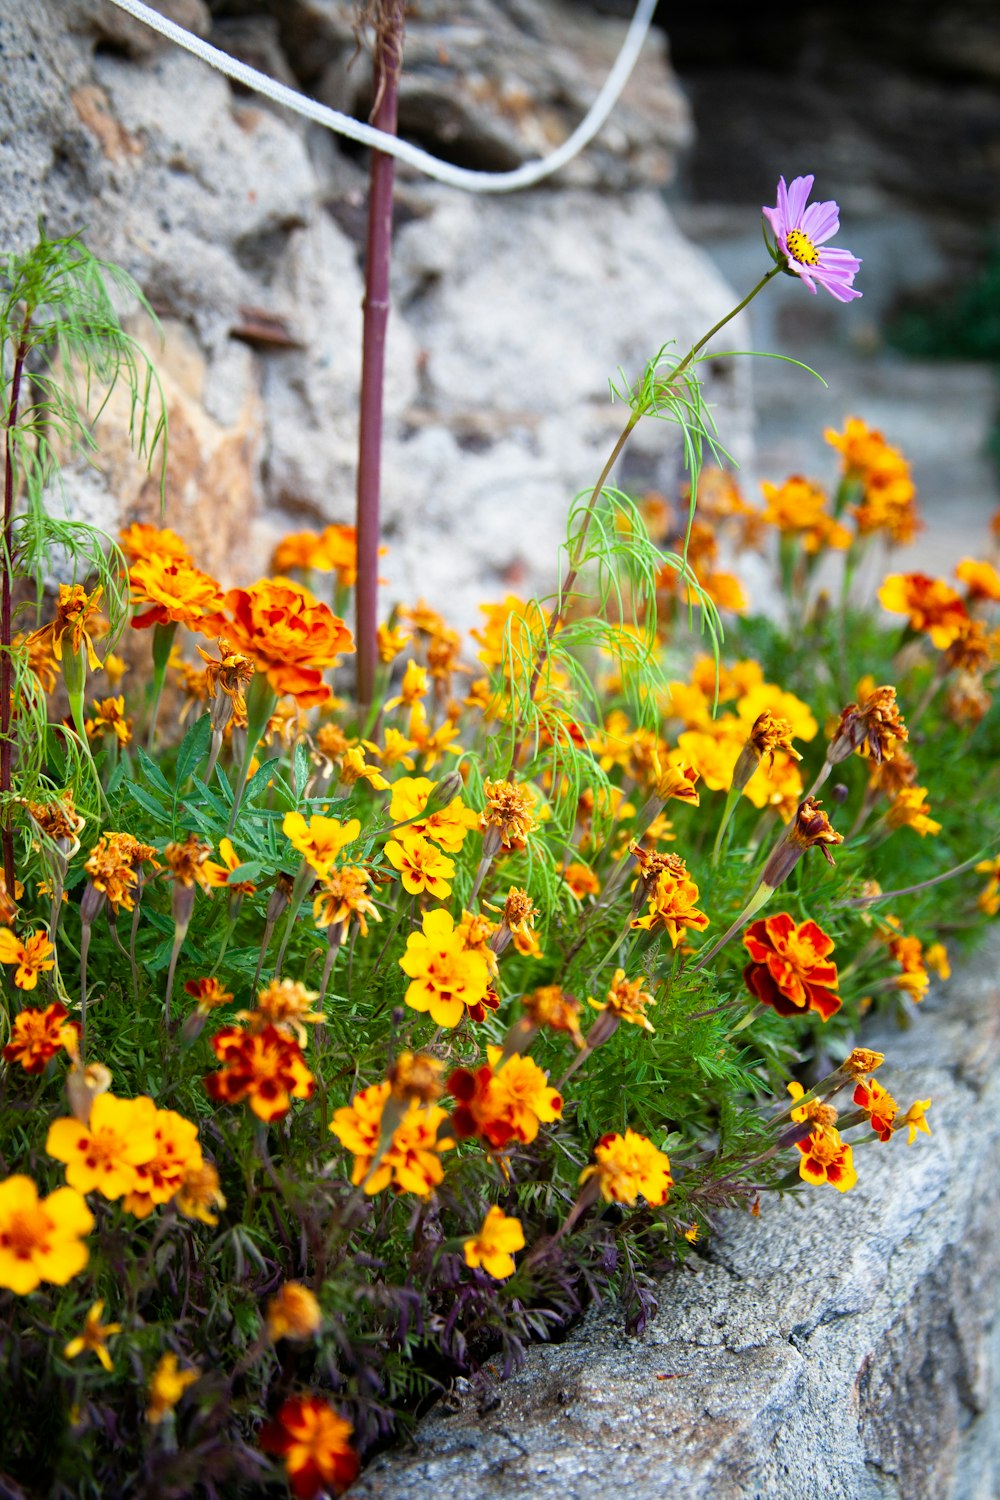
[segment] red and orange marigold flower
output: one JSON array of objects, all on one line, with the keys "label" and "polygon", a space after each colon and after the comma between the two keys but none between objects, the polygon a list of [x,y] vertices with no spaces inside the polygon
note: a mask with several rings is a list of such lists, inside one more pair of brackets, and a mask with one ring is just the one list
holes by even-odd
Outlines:
[{"label": "red and orange marigold flower", "polygon": [[787,912],[757,920],[746,929],[743,940],[752,961],[744,970],[745,983],[758,1000],[770,1006],[780,1015],[791,1017],[813,1009],[826,1021],[841,1007],[841,999],[836,992],[839,982],[836,964],[828,961],[835,942],[810,920],[798,925]]},{"label": "red and orange marigold flower", "polygon": [[359,1472],[359,1459],[349,1440],[353,1431],[352,1425],[338,1414],[328,1402],[317,1396],[296,1396],[284,1402],[275,1420],[261,1428],[259,1443],[265,1451],[283,1459],[291,1489],[297,1500],[313,1500],[322,1493],[342,1494],[353,1482]]},{"label": "red and orange marigold flower", "polygon": [[247,1032],[235,1027],[225,1028],[212,1038],[212,1047],[223,1067],[205,1078],[205,1086],[211,1097],[219,1102],[236,1103],[247,1099],[254,1114],[268,1124],[288,1114],[293,1098],[310,1099],[316,1082],[306,1065],[298,1042],[270,1024],[257,1032]]},{"label": "red and orange marigold flower", "polygon": [[668,1156],[640,1134],[628,1128],[624,1134],[607,1134],[598,1142],[594,1152],[595,1164],[586,1168],[579,1179],[581,1184],[596,1176],[601,1194],[606,1200],[632,1205],[641,1194],[652,1207],[660,1206],[666,1202],[673,1183]]},{"label": "red and orange marigold flower", "polygon": [[13,1019],[12,1040],[3,1047],[3,1054],[7,1062],[18,1062],[26,1073],[40,1074],[50,1059],[63,1050],[70,1050],[80,1031],[80,1023],[68,1020],[68,1010],[59,1002],[54,1002],[44,1010],[32,1009],[23,1010]]},{"label": "red and orange marigold flower", "polygon": [[361,1090],[349,1104],[336,1110],[329,1129],[355,1157],[350,1181],[356,1185],[363,1185],[365,1194],[372,1195],[391,1185],[397,1193],[409,1192],[427,1198],[444,1177],[439,1155],[455,1146],[454,1139],[440,1135],[440,1128],[447,1118],[446,1111],[432,1103],[425,1106],[417,1099],[403,1100],[393,1099],[393,1113],[386,1115],[393,1093],[392,1082],[386,1081]]},{"label": "red and orange marigold flower", "polygon": [[846,1192],[857,1183],[857,1174],[853,1165],[852,1148],[843,1141],[838,1131],[833,1126],[819,1126],[804,1140],[797,1143],[802,1157],[799,1167],[799,1176],[805,1181],[818,1186],[826,1181],[840,1192]]}]

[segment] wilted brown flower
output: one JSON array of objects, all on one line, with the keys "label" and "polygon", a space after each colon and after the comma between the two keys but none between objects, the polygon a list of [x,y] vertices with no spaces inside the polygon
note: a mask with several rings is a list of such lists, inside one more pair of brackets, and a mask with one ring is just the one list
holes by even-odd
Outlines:
[{"label": "wilted brown flower", "polygon": [[843,709],[838,728],[827,751],[827,763],[832,766],[845,759],[856,750],[863,756],[872,758],[877,764],[892,760],[897,750],[908,738],[908,731],[899,713],[894,686],[876,687],[861,706],[852,702]]}]

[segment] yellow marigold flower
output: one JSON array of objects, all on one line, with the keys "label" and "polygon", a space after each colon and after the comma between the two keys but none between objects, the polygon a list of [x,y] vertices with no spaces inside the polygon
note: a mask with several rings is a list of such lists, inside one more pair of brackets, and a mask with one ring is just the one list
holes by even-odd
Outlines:
[{"label": "yellow marigold flower", "polygon": [[406,632],[399,627],[384,623],[380,623],[377,627],[377,643],[380,661],[384,664],[390,664],[405,648],[411,638]]},{"label": "yellow marigold flower", "polygon": [[93,701],[93,717],[85,720],[84,728],[89,739],[93,740],[108,732],[114,735],[119,745],[123,747],[130,743],[132,736],[132,720],[125,716],[123,696]]},{"label": "yellow marigold flower", "polygon": [[99,586],[89,596],[84,586],[59,584],[56,618],[53,622],[29,634],[24,640],[29,649],[36,643],[45,643],[56,660],[62,663],[64,649],[67,642],[71,653],[76,655],[85,649],[90,670],[99,670],[101,665],[94,648],[92,634],[99,629],[100,620],[99,609],[103,588]]},{"label": "yellow marigold flower", "polygon": [[159,1361],[152,1375],[148,1391],[149,1404],[146,1411],[146,1420],[156,1426],[172,1414],[187,1388],[200,1379],[200,1372],[196,1369],[180,1371],[176,1354],[166,1353]]},{"label": "yellow marigold flower", "polygon": [[274,693],[292,695],[303,708],[328,702],[332,692],[322,679],[323,671],[336,663],[341,655],[355,652],[353,638],[343,621],[307,590],[286,580],[261,580],[248,589],[233,589],[225,597],[233,619],[225,625],[225,633],[235,650],[251,658],[261,672],[265,673]]},{"label": "yellow marigold flower", "polygon": [[493,1206],[488,1211],[478,1234],[464,1242],[463,1251],[466,1264],[471,1270],[481,1266],[494,1279],[500,1280],[511,1276],[515,1270],[514,1252],[524,1248],[525,1241],[521,1222],[515,1218],[505,1216],[499,1207]]},{"label": "yellow marigold flower", "polygon": [[837,1130],[831,1126],[823,1126],[813,1131],[806,1139],[797,1143],[801,1156],[799,1175],[804,1181],[817,1185],[828,1182],[840,1192],[846,1192],[857,1183],[857,1174],[854,1168],[851,1147],[843,1142]]},{"label": "yellow marigold flower", "polygon": [[497,954],[500,950],[496,945],[495,939],[500,930],[500,925],[494,923],[482,913],[474,913],[463,911],[462,917],[456,928],[456,935],[460,937],[463,947],[467,950],[481,954],[486,962],[491,977],[495,977],[499,971]]},{"label": "yellow marigold flower", "polygon": [[941,981],[947,981],[951,976],[951,972],[947,950],[944,944],[937,942],[928,946],[924,951],[923,958],[925,966],[933,970]]},{"label": "yellow marigold flower", "polygon": [[736,702],[736,712],[743,725],[752,725],[765,710],[786,724],[791,738],[809,742],[819,733],[819,724],[807,704],[795,695],[767,682],[762,682],[749,688]]},{"label": "yellow marigold flower", "polygon": [[155,1132],[157,1112],[152,1100],[145,1096],[129,1100],[101,1092],[93,1101],[88,1126],[72,1118],[57,1119],[49,1128],[46,1144],[47,1154],[66,1164],[67,1183],[83,1194],[95,1190],[113,1201],[132,1191],[139,1181],[138,1168],[152,1161],[158,1149]]},{"label": "yellow marigold flower", "polygon": [[673,1181],[668,1157],[642,1135],[627,1128],[625,1134],[609,1134],[602,1137],[595,1148],[595,1164],[585,1169],[579,1179],[581,1184],[596,1176],[601,1194],[606,1200],[632,1205],[641,1194],[652,1208],[666,1203]]},{"label": "yellow marigold flower", "polygon": [[202,1160],[197,1125],[171,1110],[156,1110],[153,1130],[156,1149],[152,1158],[136,1166],[134,1184],[124,1199],[123,1208],[141,1219],[148,1217],[156,1206],[170,1201],[179,1190],[188,1167],[200,1165]]},{"label": "yellow marigold flower", "polygon": [[582,901],[585,897],[600,894],[600,882],[591,870],[587,866],[576,861],[567,865],[562,872],[563,878],[575,897]]},{"label": "yellow marigold flower", "polygon": [[4,927],[0,929],[0,963],[17,965],[13,981],[19,989],[30,990],[36,988],[39,973],[47,972],[54,967],[55,961],[51,956],[55,951],[43,928],[31,934],[22,942],[11,929]]},{"label": "yellow marigold flower", "polygon": [[878,600],[888,612],[906,614],[912,630],[929,633],[932,643],[940,650],[946,650],[959,636],[968,617],[965,605],[960,596],[946,582],[919,573],[888,575],[878,592]]},{"label": "yellow marigold flower", "polygon": [[268,1337],[275,1343],[284,1338],[295,1340],[305,1340],[312,1337],[322,1325],[322,1312],[317,1298],[307,1287],[296,1281],[285,1282],[267,1302],[265,1315]]},{"label": "yellow marigold flower", "polygon": [[389,862],[400,874],[403,887],[411,896],[427,893],[442,901],[451,893],[450,877],[454,875],[455,864],[427,839],[404,829],[399,841],[391,840],[386,843],[384,853]]},{"label": "yellow marigold flower", "polygon": [[926,1120],[926,1112],[930,1107],[932,1103],[931,1099],[915,1101],[904,1115],[897,1120],[895,1128],[900,1129],[906,1127],[908,1131],[907,1146],[912,1145],[918,1131],[932,1135]]},{"label": "yellow marigold flower", "polygon": [[41,1200],[32,1178],[17,1174],[0,1183],[0,1286],[22,1296],[33,1292],[43,1281],[62,1286],[81,1272],[87,1264],[89,1251],[82,1239],[94,1228],[94,1218],[80,1193],[71,1187],[60,1188]]},{"label": "yellow marigold flower", "polygon": [[281,828],[292,844],[322,881],[327,878],[341,851],[359,837],[361,829],[360,820],[356,818],[342,824],[339,820],[316,814],[310,816],[308,823],[300,812],[287,812]]},{"label": "yellow marigold flower", "polygon": [[823,489],[800,475],[793,475],[779,486],[769,482],[762,482],[760,487],[765,499],[764,521],[784,533],[791,534],[810,530],[826,517],[827,496]]},{"label": "yellow marigold flower", "polygon": [[363,748],[359,745],[347,748],[340,762],[340,781],[346,787],[354,786],[359,780],[365,779],[376,790],[386,790],[390,784],[377,765],[366,761]]},{"label": "yellow marigold flower", "polygon": [[545,1027],[567,1033],[580,1050],[585,1044],[579,1025],[580,1003],[573,998],[565,994],[559,985],[546,985],[538,988],[522,997],[521,1004],[531,1024],[536,1027]]},{"label": "yellow marigold flower", "polygon": [[417,749],[417,742],[409,739],[398,729],[390,727],[384,730],[384,746],[380,747],[372,741],[362,741],[363,746],[377,758],[387,769],[399,764],[412,771],[415,764],[412,753]]},{"label": "yellow marigold flower", "polygon": [[222,1067],[204,1078],[206,1088],[211,1097],[221,1102],[234,1103],[248,1100],[252,1111],[267,1124],[282,1118],[290,1111],[293,1098],[311,1099],[315,1085],[315,1078],[306,1066],[297,1040],[272,1025],[268,1025],[257,1031],[249,1033],[235,1026],[225,1028],[212,1037],[212,1046]]},{"label": "yellow marigold flower", "polygon": [[132,625],[140,629],[159,624],[178,623],[209,636],[217,636],[224,627],[222,612],[225,602],[223,593],[218,583],[186,559],[155,554],[135,562],[128,573],[133,602],[150,604],[150,609],[133,617]]},{"label": "yellow marigold flower", "polygon": [[704,930],[709,924],[709,918],[694,905],[699,898],[699,889],[687,874],[683,861],[678,859],[680,870],[664,869],[657,876],[655,884],[648,896],[648,910],[642,918],[633,918],[630,926],[634,929],[642,928],[651,931],[662,928],[670,938],[674,949],[688,929]]},{"label": "yellow marigold flower", "polygon": [[483,954],[463,948],[461,934],[456,932],[452,915],[443,909],[436,909],[424,914],[421,933],[411,933],[408,939],[406,952],[398,961],[403,971],[411,980],[405,995],[405,1003],[417,1011],[428,1011],[435,1024],[448,1027],[456,1026],[467,1007],[471,1008],[483,1000],[488,987],[489,973]]},{"label": "yellow marigold flower", "polygon": [[297,1396],[284,1401],[274,1422],[266,1424],[260,1431],[259,1442],[264,1451],[283,1457],[291,1491],[300,1500],[314,1500],[322,1493],[341,1494],[349,1488],[359,1472],[360,1459],[348,1441],[353,1431],[352,1425],[338,1414],[328,1402],[317,1396]]},{"label": "yellow marigold flower", "polygon": [[453,719],[447,717],[434,732],[430,730],[426,710],[419,701],[411,708],[407,724],[407,732],[414,742],[426,770],[432,770],[445,753],[460,754],[462,750],[454,744],[460,733]]},{"label": "yellow marigold flower", "polygon": [[66,1344],[63,1352],[66,1359],[73,1359],[85,1352],[94,1352],[107,1373],[113,1372],[113,1362],[107,1349],[106,1344],[108,1338],[121,1332],[123,1324],[113,1322],[104,1326],[101,1322],[105,1306],[103,1299],[93,1304],[87,1313],[81,1334]]},{"label": "yellow marigold flower", "polygon": [[218,1223],[218,1217],[210,1211],[215,1207],[225,1208],[226,1200],[220,1189],[220,1182],[217,1170],[212,1163],[190,1160],[185,1166],[181,1182],[173,1201],[179,1212],[190,1218],[196,1219],[213,1227]]},{"label": "yellow marigold flower", "polygon": [[412,1192],[421,1197],[428,1197],[444,1177],[439,1155],[455,1146],[454,1140],[437,1134],[447,1117],[446,1111],[435,1105],[424,1107],[412,1102],[394,1129],[384,1151],[381,1142],[382,1115],[391,1094],[391,1083],[385,1082],[364,1090],[347,1105],[337,1110],[329,1128],[355,1157],[351,1180],[354,1185],[363,1184],[366,1195],[374,1195],[392,1183],[397,1192]]},{"label": "yellow marigold flower", "polygon": [[[419,834],[438,843],[445,852],[450,854],[459,852],[469,831],[478,826],[479,819],[476,813],[465,804],[460,796],[455,796],[443,807],[436,806],[435,791],[436,784],[428,777],[402,777],[393,784],[389,811],[392,822],[408,824],[403,834]],[[430,803],[431,811],[425,816],[421,816]]]},{"label": "yellow marigold flower", "polygon": [[941,831],[941,824],[930,818],[927,803],[927,788],[913,786],[901,788],[885,815],[886,825],[892,829],[911,826],[922,838],[929,834],[935,835]]},{"label": "yellow marigold flower", "polygon": [[1000,601],[1000,573],[988,562],[965,558],[960,561],[955,569],[955,576],[966,585],[970,599],[996,602]]},{"label": "yellow marigold flower", "polygon": [[354,918],[363,936],[368,936],[367,917],[379,923],[382,918],[370,895],[371,874],[361,866],[344,866],[329,871],[313,901],[314,922],[317,927],[325,929],[341,926],[345,927]]},{"label": "yellow marigold flower", "polygon": [[18,632],[13,639],[13,649],[18,652],[24,652],[29,670],[34,674],[43,693],[50,694],[55,690],[57,675],[51,639],[41,636],[30,637]]},{"label": "yellow marigold flower", "polygon": [[661,767],[652,783],[652,790],[662,803],[675,799],[694,807],[700,806],[700,796],[695,786],[699,778],[699,772],[692,766],[686,763],[682,752],[676,751],[668,756],[667,764]]},{"label": "yellow marigold flower", "polygon": [[741,751],[741,740],[731,732],[734,728],[739,734],[742,728],[730,715],[718,722],[719,728],[717,732],[686,730],[678,736],[678,752],[689,765],[697,778],[701,779],[709,790],[727,790],[731,784]]},{"label": "yellow marigold flower", "polygon": [[307,989],[300,981],[284,978],[273,980],[259,992],[256,1010],[250,1011],[238,1011],[235,1019],[249,1021],[252,1031],[259,1032],[272,1025],[280,1032],[294,1035],[300,1047],[305,1046],[307,1036],[303,1023],[318,1024],[325,1020],[324,1012],[310,1010],[310,1006],[318,997],[318,992]]},{"label": "yellow marigold flower", "polygon": [[602,1003],[590,999],[588,1003],[594,1010],[607,1011],[617,1020],[637,1025],[649,1032],[653,1032],[654,1028],[645,1014],[647,1007],[654,1003],[654,996],[643,988],[643,979],[627,980],[624,969],[618,968],[615,973],[606,1002]]},{"label": "yellow marigold flower", "polygon": [[115,834],[106,834],[101,837],[85,863],[84,868],[94,889],[105,896],[115,915],[121,910],[132,911],[134,907],[134,894],[139,878],[130,852],[126,852]]},{"label": "yellow marigold flower", "polygon": [[489,842],[494,843],[496,850],[507,852],[524,848],[528,837],[535,827],[532,795],[526,788],[509,781],[500,782],[486,779],[484,785],[486,807],[480,817],[480,827],[484,834],[484,852]]},{"label": "yellow marigold flower", "polygon": [[975,867],[977,873],[986,874],[990,877],[986,886],[977,898],[977,903],[986,915],[996,915],[1000,908],[1000,856],[978,862]]},{"label": "yellow marigold flower", "polygon": [[158,555],[181,560],[190,560],[190,551],[181,537],[170,528],[158,528],[150,524],[136,522],[119,532],[119,543],[127,560],[135,562]]},{"label": "yellow marigold flower", "polygon": [[429,689],[427,669],[410,659],[406,666],[398,695],[385,702],[384,711],[388,712],[402,704],[409,708],[425,697]]}]

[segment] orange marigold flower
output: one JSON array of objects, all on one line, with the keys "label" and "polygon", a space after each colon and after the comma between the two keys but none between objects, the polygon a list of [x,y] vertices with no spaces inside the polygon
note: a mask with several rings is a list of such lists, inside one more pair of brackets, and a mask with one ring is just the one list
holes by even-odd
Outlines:
[{"label": "orange marigold flower", "polygon": [[197,886],[206,891],[225,885],[228,878],[228,871],[210,859],[211,845],[200,840],[196,834],[190,834],[183,843],[170,842],[163,851],[163,860],[175,885],[190,889]]},{"label": "orange marigold flower", "polygon": [[757,999],[770,1006],[780,1015],[792,1016],[814,1009],[825,1022],[840,1009],[842,1001],[836,992],[839,982],[836,964],[827,961],[834,948],[834,941],[811,920],[797,925],[787,912],[751,923],[742,936],[752,961],[744,970],[744,981]]},{"label": "orange marigold flower", "polygon": [[406,632],[399,627],[386,623],[380,623],[377,627],[377,642],[380,661],[384,664],[390,664],[405,648],[411,638]]},{"label": "orange marigold flower", "polygon": [[190,560],[189,549],[181,537],[170,528],[158,528],[150,524],[137,522],[119,531],[119,542],[126,559],[133,563],[157,555],[182,560]]},{"label": "orange marigold flower", "polygon": [[535,825],[532,793],[508,780],[503,782],[486,779],[483,784],[487,805],[480,818],[480,827],[484,835],[484,854],[491,843],[494,847],[493,852],[523,849]]},{"label": "orange marigold flower", "polygon": [[672,945],[675,949],[688,929],[703,930],[709,925],[709,918],[694,905],[700,897],[698,887],[688,875],[684,861],[675,856],[663,856],[672,860],[671,866],[660,871],[648,896],[648,909],[644,917],[631,919],[631,928],[655,931],[662,928],[670,938]]},{"label": "orange marigold flower", "polygon": [[222,613],[225,603],[225,596],[217,581],[193,565],[189,560],[156,553],[135,562],[128,573],[133,602],[150,604],[150,609],[133,617],[132,623],[135,628],[144,629],[156,625],[178,623],[212,637],[217,637],[224,625]]},{"label": "orange marigold flower", "polygon": [[986,874],[990,877],[986,885],[977,898],[977,903],[980,909],[987,915],[992,916],[1000,912],[1000,855],[996,858],[978,862],[975,867],[977,873]]},{"label": "orange marigold flower", "polygon": [[203,1160],[196,1162],[192,1160],[186,1164],[181,1182],[174,1198],[176,1209],[187,1217],[196,1219],[211,1226],[218,1224],[218,1218],[211,1210],[216,1207],[225,1208],[226,1200],[220,1189],[219,1175],[214,1165]]},{"label": "orange marigold flower", "polygon": [[157,1110],[152,1100],[143,1095],[135,1099],[119,1098],[108,1093],[101,1093],[93,1100],[88,1126],[73,1118],[58,1119],[50,1126],[46,1142],[47,1154],[66,1164],[66,1181],[83,1194],[95,1190],[113,1202],[132,1191],[138,1180],[138,1169],[153,1159],[157,1151],[155,1131]]},{"label": "orange marigold flower", "polygon": [[649,1032],[653,1032],[654,1028],[645,1014],[646,1008],[654,1003],[654,996],[643,988],[644,979],[627,980],[624,969],[618,968],[615,973],[606,1001],[600,1004],[592,999],[587,1003],[595,1010],[608,1012],[617,1020],[637,1025]]},{"label": "orange marigold flower", "polygon": [[397,1193],[412,1192],[421,1197],[428,1197],[444,1177],[440,1154],[454,1147],[455,1141],[438,1133],[447,1118],[446,1111],[434,1104],[424,1107],[413,1100],[400,1115],[398,1108],[387,1121],[383,1139],[383,1115],[392,1096],[392,1084],[387,1081],[363,1090],[351,1100],[351,1104],[336,1110],[329,1129],[355,1157],[351,1180],[354,1185],[363,1185],[366,1195],[374,1195],[391,1184]]},{"label": "orange marigold flower", "polygon": [[94,1218],[80,1193],[71,1187],[60,1188],[42,1200],[32,1179],[24,1175],[14,1175],[0,1183],[0,1286],[20,1295],[28,1295],[44,1281],[63,1286],[86,1267],[89,1252],[82,1240],[94,1228]]},{"label": "orange marigold flower", "polygon": [[472,1270],[481,1266],[489,1275],[498,1280],[504,1279],[514,1274],[515,1266],[513,1252],[524,1248],[525,1242],[522,1226],[519,1220],[505,1215],[499,1207],[493,1205],[488,1211],[478,1234],[464,1242],[463,1251],[466,1264]]},{"label": "orange marigold flower", "polygon": [[210,1096],[220,1102],[235,1103],[248,1099],[252,1111],[267,1124],[285,1116],[290,1109],[293,1098],[311,1099],[315,1084],[314,1077],[306,1066],[298,1043],[270,1024],[259,1032],[249,1033],[235,1027],[223,1029],[212,1038],[212,1047],[223,1067],[205,1078],[205,1085]]},{"label": "orange marigold flower", "polygon": [[547,1027],[553,1030],[568,1033],[578,1048],[583,1048],[585,1044],[579,1025],[580,1005],[573,997],[566,995],[560,986],[554,984],[537,988],[522,997],[521,1004],[533,1027]]},{"label": "orange marigold flower", "polygon": [[402,885],[408,894],[415,895],[427,893],[442,901],[451,893],[450,877],[454,875],[455,864],[427,839],[404,830],[400,840],[390,840],[385,845],[385,855],[389,862],[400,874]]},{"label": "orange marigold flower", "polygon": [[885,1062],[885,1055],[877,1051],[865,1048],[854,1048],[839,1067],[854,1076],[872,1073]]},{"label": "orange marigold flower", "polygon": [[349,1441],[353,1431],[352,1425],[338,1414],[328,1402],[317,1396],[300,1396],[287,1399],[279,1410],[276,1420],[261,1429],[259,1441],[263,1450],[284,1459],[290,1488],[298,1500],[313,1500],[323,1492],[344,1493],[359,1473],[360,1461]]},{"label": "orange marigold flower", "polygon": [[197,1012],[203,1016],[209,1014],[212,1010],[231,1003],[234,999],[233,993],[228,991],[217,978],[210,976],[184,982],[184,991],[197,1001]]},{"label": "orange marigold flower", "polygon": [[19,1063],[26,1073],[40,1074],[50,1059],[63,1050],[69,1050],[73,1039],[79,1037],[80,1027],[78,1022],[68,1020],[68,1010],[59,1002],[54,1002],[44,1010],[26,1009],[16,1015],[12,1024],[12,1040],[3,1047],[3,1056],[7,1061]]},{"label": "orange marigold flower", "polygon": [[886,825],[892,829],[910,827],[922,837],[939,834],[942,825],[930,817],[927,802],[927,788],[912,786],[902,788],[898,791],[892,804],[885,815]]},{"label": "orange marigold flower", "polygon": [[968,617],[965,605],[958,593],[942,580],[918,573],[888,575],[878,592],[878,600],[887,611],[907,615],[912,630],[929,633],[932,643],[940,650],[946,650],[961,633],[964,623]]},{"label": "orange marigold flower", "polygon": [[311,1290],[299,1282],[291,1281],[283,1284],[266,1304],[265,1317],[268,1335],[272,1342],[277,1342],[281,1339],[304,1340],[312,1337],[322,1325],[322,1313],[319,1302]]},{"label": "orange marigold flower", "polygon": [[869,757],[878,765],[894,759],[900,746],[908,740],[908,731],[899,713],[894,686],[882,686],[874,689],[861,705],[854,703],[848,705],[842,710],[838,727],[827,753],[827,758],[831,765],[839,763],[855,750],[864,757]]},{"label": "orange marigold flower", "polygon": [[13,981],[19,989],[28,990],[36,988],[39,974],[50,970],[54,967],[55,959],[51,956],[55,950],[45,931],[41,929],[31,934],[23,943],[10,928],[2,927],[0,931],[0,963],[17,965]]},{"label": "orange marigold flower", "polygon": [[850,545],[851,533],[827,513],[827,497],[823,489],[800,475],[793,475],[780,486],[765,481],[761,486],[766,502],[762,520],[787,535],[800,534],[806,552],[816,553],[825,545],[842,550]]},{"label": "orange marigold flower", "polygon": [[926,1111],[931,1107],[932,1099],[916,1100],[909,1108],[904,1115],[898,1118],[895,1129],[908,1128],[907,1146],[912,1145],[918,1131],[932,1135],[926,1120]]},{"label": "orange marigold flower", "polygon": [[342,824],[339,820],[314,814],[307,821],[300,812],[287,812],[284,817],[282,828],[292,845],[322,880],[327,878],[341,851],[359,837],[361,829],[360,820],[356,818]]},{"label": "orange marigold flower", "polygon": [[161,1357],[152,1375],[148,1391],[149,1403],[146,1412],[146,1420],[156,1426],[172,1413],[189,1386],[197,1382],[201,1374],[197,1369],[179,1370],[177,1355],[168,1352]]},{"label": "orange marigold flower", "polygon": [[121,1332],[123,1325],[119,1323],[101,1324],[105,1304],[101,1299],[92,1305],[86,1315],[81,1334],[69,1341],[65,1346],[63,1352],[65,1358],[73,1359],[85,1352],[92,1352],[96,1354],[104,1369],[110,1374],[113,1370],[113,1362],[106,1347],[107,1339]]},{"label": "orange marigold flower", "polygon": [[171,1110],[156,1110],[153,1128],[155,1151],[152,1157],[136,1166],[134,1184],[123,1200],[123,1208],[141,1219],[148,1217],[156,1206],[170,1201],[181,1188],[188,1168],[200,1166],[202,1160],[197,1125]]},{"label": "orange marigold flower", "polygon": [[812,1132],[805,1140],[796,1143],[802,1156],[799,1167],[799,1175],[804,1181],[817,1185],[828,1182],[840,1192],[846,1192],[857,1183],[857,1174],[853,1165],[852,1148],[843,1142],[837,1130],[832,1127],[822,1127]]},{"label": "orange marigold flower", "polygon": [[71,654],[76,655],[85,649],[90,670],[99,670],[101,665],[93,645],[93,633],[99,633],[100,620],[99,607],[103,589],[100,585],[89,596],[84,586],[59,584],[56,617],[54,621],[29,634],[24,642],[30,648],[37,643],[47,643],[56,661],[62,662],[67,641]]},{"label": "orange marigold flower", "polygon": [[305,1047],[306,1035],[303,1023],[320,1024],[325,1018],[323,1012],[310,1010],[310,1006],[318,997],[318,992],[307,989],[300,981],[284,978],[273,980],[259,992],[256,1010],[237,1012],[236,1019],[248,1021],[253,1031],[261,1031],[271,1026],[286,1035],[294,1035],[300,1047]]},{"label": "orange marigold flower", "polygon": [[301,706],[308,707],[329,701],[331,690],[322,680],[323,671],[334,664],[341,655],[355,652],[354,641],[344,622],[306,590],[285,580],[261,580],[248,589],[233,589],[226,596],[226,605],[234,617],[225,632],[234,649],[251,658],[268,679],[275,693],[293,695]]},{"label": "orange marigold flower", "polygon": [[859,1080],[853,1094],[853,1101],[869,1116],[871,1127],[881,1141],[888,1142],[894,1130],[894,1121],[898,1112],[898,1104],[883,1086],[873,1078]]},{"label": "orange marigold flower", "polygon": [[355,919],[363,937],[368,935],[367,917],[377,922],[383,920],[370,895],[371,876],[369,871],[360,866],[345,866],[329,871],[313,901],[314,924],[320,928],[342,927],[342,938],[351,919]]},{"label": "orange marigold flower", "polygon": [[437,1100],[443,1092],[441,1077],[443,1066],[441,1061],[427,1054],[410,1052],[404,1050],[390,1067],[387,1076],[392,1097],[398,1102],[407,1105],[412,1103],[429,1104]]},{"label": "orange marigold flower", "polygon": [[467,1007],[471,1008],[483,1000],[488,988],[489,972],[485,957],[480,953],[466,949],[450,913],[441,908],[423,914],[422,932],[409,934],[406,953],[398,961],[403,971],[411,980],[405,995],[405,1003],[417,1011],[428,1011],[436,1025],[449,1027],[457,1025]]},{"label": "orange marigold flower", "polygon": [[585,897],[600,894],[600,882],[594,874],[587,866],[576,861],[567,865],[562,872],[563,878],[575,897],[582,901]]},{"label": "orange marigold flower", "polygon": [[666,1202],[673,1183],[668,1156],[641,1135],[628,1128],[624,1134],[606,1134],[595,1147],[595,1164],[585,1169],[579,1180],[583,1183],[596,1176],[602,1196],[607,1200],[632,1205],[640,1193],[653,1208]]}]

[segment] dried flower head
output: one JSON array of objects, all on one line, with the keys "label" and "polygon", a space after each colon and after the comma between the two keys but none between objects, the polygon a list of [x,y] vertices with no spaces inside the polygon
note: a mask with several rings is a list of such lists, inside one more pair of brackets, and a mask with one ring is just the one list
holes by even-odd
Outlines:
[{"label": "dried flower head", "polygon": [[437,1100],[444,1091],[442,1080],[443,1063],[427,1054],[402,1051],[389,1069],[387,1075],[392,1097],[398,1101],[407,1104],[413,1103],[428,1104]]},{"label": "dried flower head", "polygon": [[855,1077],[876,1071],[885,1061],[885,1055],[875,1050],[864,1048],[854,1048],[840,1066],[842,1070]]},{"label": "dried flower head", "polygon": [[842,761],[855,750],[864,757],[870,757],[877,765],[892,761],[908,738],[908,732],[899,712],[894,686],[882,686],[874,689],[861,705],[854,703],[847,705],[842,711],[838,727],[827,752],[827,763],[834,765]]},{"label": "dried flower head", "polygon": [[484,854],[489,849],[493,852],[523,849],[535,825],[532,795],[529,790],[510,781],[492,781],[487,778],[484,782],[486,806],[480,818],[480,827],[484,835]]}]

